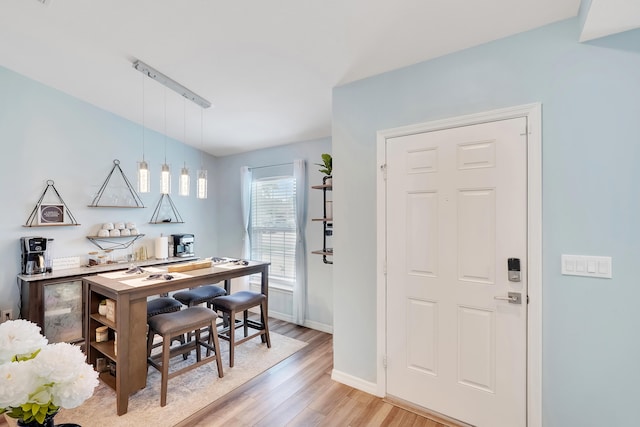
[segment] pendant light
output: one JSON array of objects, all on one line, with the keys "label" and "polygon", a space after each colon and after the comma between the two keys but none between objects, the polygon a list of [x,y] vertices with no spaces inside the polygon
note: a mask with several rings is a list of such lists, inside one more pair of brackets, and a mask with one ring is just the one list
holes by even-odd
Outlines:
[{"label": "pendant light", "polygon": [[167,139],[166,132],[167,134],[166,123],[166,88],[164,91],[164,157],[164,163],[161,167],[160,184],[160,194],[171,194],[171,177],[170,168],[166,160]]},{"label": "pendant light", "polygon": [[145,160],[144,151],[145,153],[145,84],[145,80],[143,76],[142,85],[142,160],[138,164],[137,174],[138,182],[138,193],[146,193],[150,192],[150,177],[148,164]]},{"label": "pendant light", "polygon": [[190,192],[190,177],[188,168],[186,166],[186,162],[185,164],[181,170],[181,172],[179,184],[179,195],[182,196],[189,196]]},{"label": "pendant light", "polygon": [[200,155],[201,157],[201,164],[200,168],[197,172],[197,195],[196,193],[198,199],[207,199],[207,170],[204,169],[204,162],[203,155],[204,157],[203,134],[203,109],[201,109],[201,151]]},{"label": "pendant light", "polygon": [[[186,166],[186,159],[184,162],[179,181],[179,196],[189,196],[190,192],[190,177],[188,168]],[[186,101],[187,100],[183,99],[183,142],[186,150]]]}]

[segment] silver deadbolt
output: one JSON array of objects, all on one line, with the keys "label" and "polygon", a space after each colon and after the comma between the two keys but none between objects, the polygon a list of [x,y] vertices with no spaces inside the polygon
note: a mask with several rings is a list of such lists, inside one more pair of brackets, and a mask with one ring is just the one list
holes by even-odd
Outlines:
[{"label": "silver deadbolt", "polygon": [[512,304],[522,304],[522,300],[521,293],[517,292],[508,292],[508,296],[495,296],[494,299],[497,300],[505,300]]}]

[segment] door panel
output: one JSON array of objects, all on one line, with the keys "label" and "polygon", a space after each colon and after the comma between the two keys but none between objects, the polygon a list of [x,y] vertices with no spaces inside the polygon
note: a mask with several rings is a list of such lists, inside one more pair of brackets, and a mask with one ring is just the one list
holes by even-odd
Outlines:
[{"label": "door panel", "polygon": [[437,322],[438,318],[437,313],[437,304],[432,301],[426,301],[415,299],[408,300],[407,321],[408,324],[421,325],[421,330],[420,339],[415,339],[407,341],[407,365],[411,368],[421,372],[436,375],[437,373],[437,355],[438,331]]},{"label": "door panel", "polygon": [[458,311],[458,382],[463,385],[490,392],[495,392],[495,342],[494,313],[490,310],[459,306]]},{"label": "door panel", "polygon": [[478,190],[463,190],[458,193],[458,250],[459,280],[488,284],[493,284],[495,279],[495,192],[492,188]]},{"label": "door panel", "polygon": [[[477,426],[512,427],[526,426],[526,304],[515,305],[495,297],[506,297],[508,292],[519,292],[526,303],[527,218],[526,167],[526,118],[511,119],[387,139],[387,216],[387,394]],[[509,257],[521,258],[522,282],[510,282],[507,278],[507,261]]]},{"label": "door panel", "polygon": [[[438,206],[437,193],[426,193],[409,193],[407,199],[407,230],[412,232],[411,233],[406,236],[407,248],[407,254],[409,258],[407,262],[409,274],[426,275],[433,277],[437,275],[437,267],[438,259],[437,246],[438,238],[437,234],[438,224],[438,219],[437,210]],[[413,233],[424,237],[421,239],[414,239],[410,237]],[[429,230],[434,230],[433,234]]]}]

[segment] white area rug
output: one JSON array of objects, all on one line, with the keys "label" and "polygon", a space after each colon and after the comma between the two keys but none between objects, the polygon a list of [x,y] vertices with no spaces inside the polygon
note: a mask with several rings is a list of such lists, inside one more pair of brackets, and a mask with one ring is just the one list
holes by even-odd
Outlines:
[{"label": "white area rug", "polygon": [[[127,414],[120,416],[116,414],[115,391],[101,383],[96,389],[94,395],[78,408],[61,410],[55,418],[55,424],[75,423],[85,427],[152,426],[156,427],[173,426],[222,396],[253,378],[304,347],[306,343],[274,333],[270,333],[272,346],[270,350],[258,337],[236,347],[234,368],[228,368],[228,342],[220,339],[224,378],[218,377],[215,361],[168,380],[167,406],[160,408],[160,372],[149,366],[146,388],[130,396]],[[172,359],[171,369],[183,363],[181,356]],[[195,357],[193,351],[186,363],[191,362]]]}]

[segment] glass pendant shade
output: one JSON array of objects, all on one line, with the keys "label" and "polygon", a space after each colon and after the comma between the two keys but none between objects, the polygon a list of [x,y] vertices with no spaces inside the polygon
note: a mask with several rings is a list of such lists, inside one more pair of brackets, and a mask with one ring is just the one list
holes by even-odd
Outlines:
[{"label": "glass pendant shade", "polygon": [[149,170],[147,162],[144,160],[138,163],[138,191],[141,193],[146,193],[150,192],[150,177]]},{"label": "glass pendant shade", "polygon": [[171,194],[171,177],[169,164],[164,163],[161,168],[160,185],[160,190],[161,194]]},{"label": "glass pendant shade", "polygon": [[207,197],[207,171],[205,170],[198,170],[197,175],[197,198],[200,199],[206,199]]},{"label": "glass pendant shade", "polygon": [[185,167],[181,168],[181,173],[179,183],[179,195],[182,196],[189,196],[190,192],[190,179],[189,170]]}]

